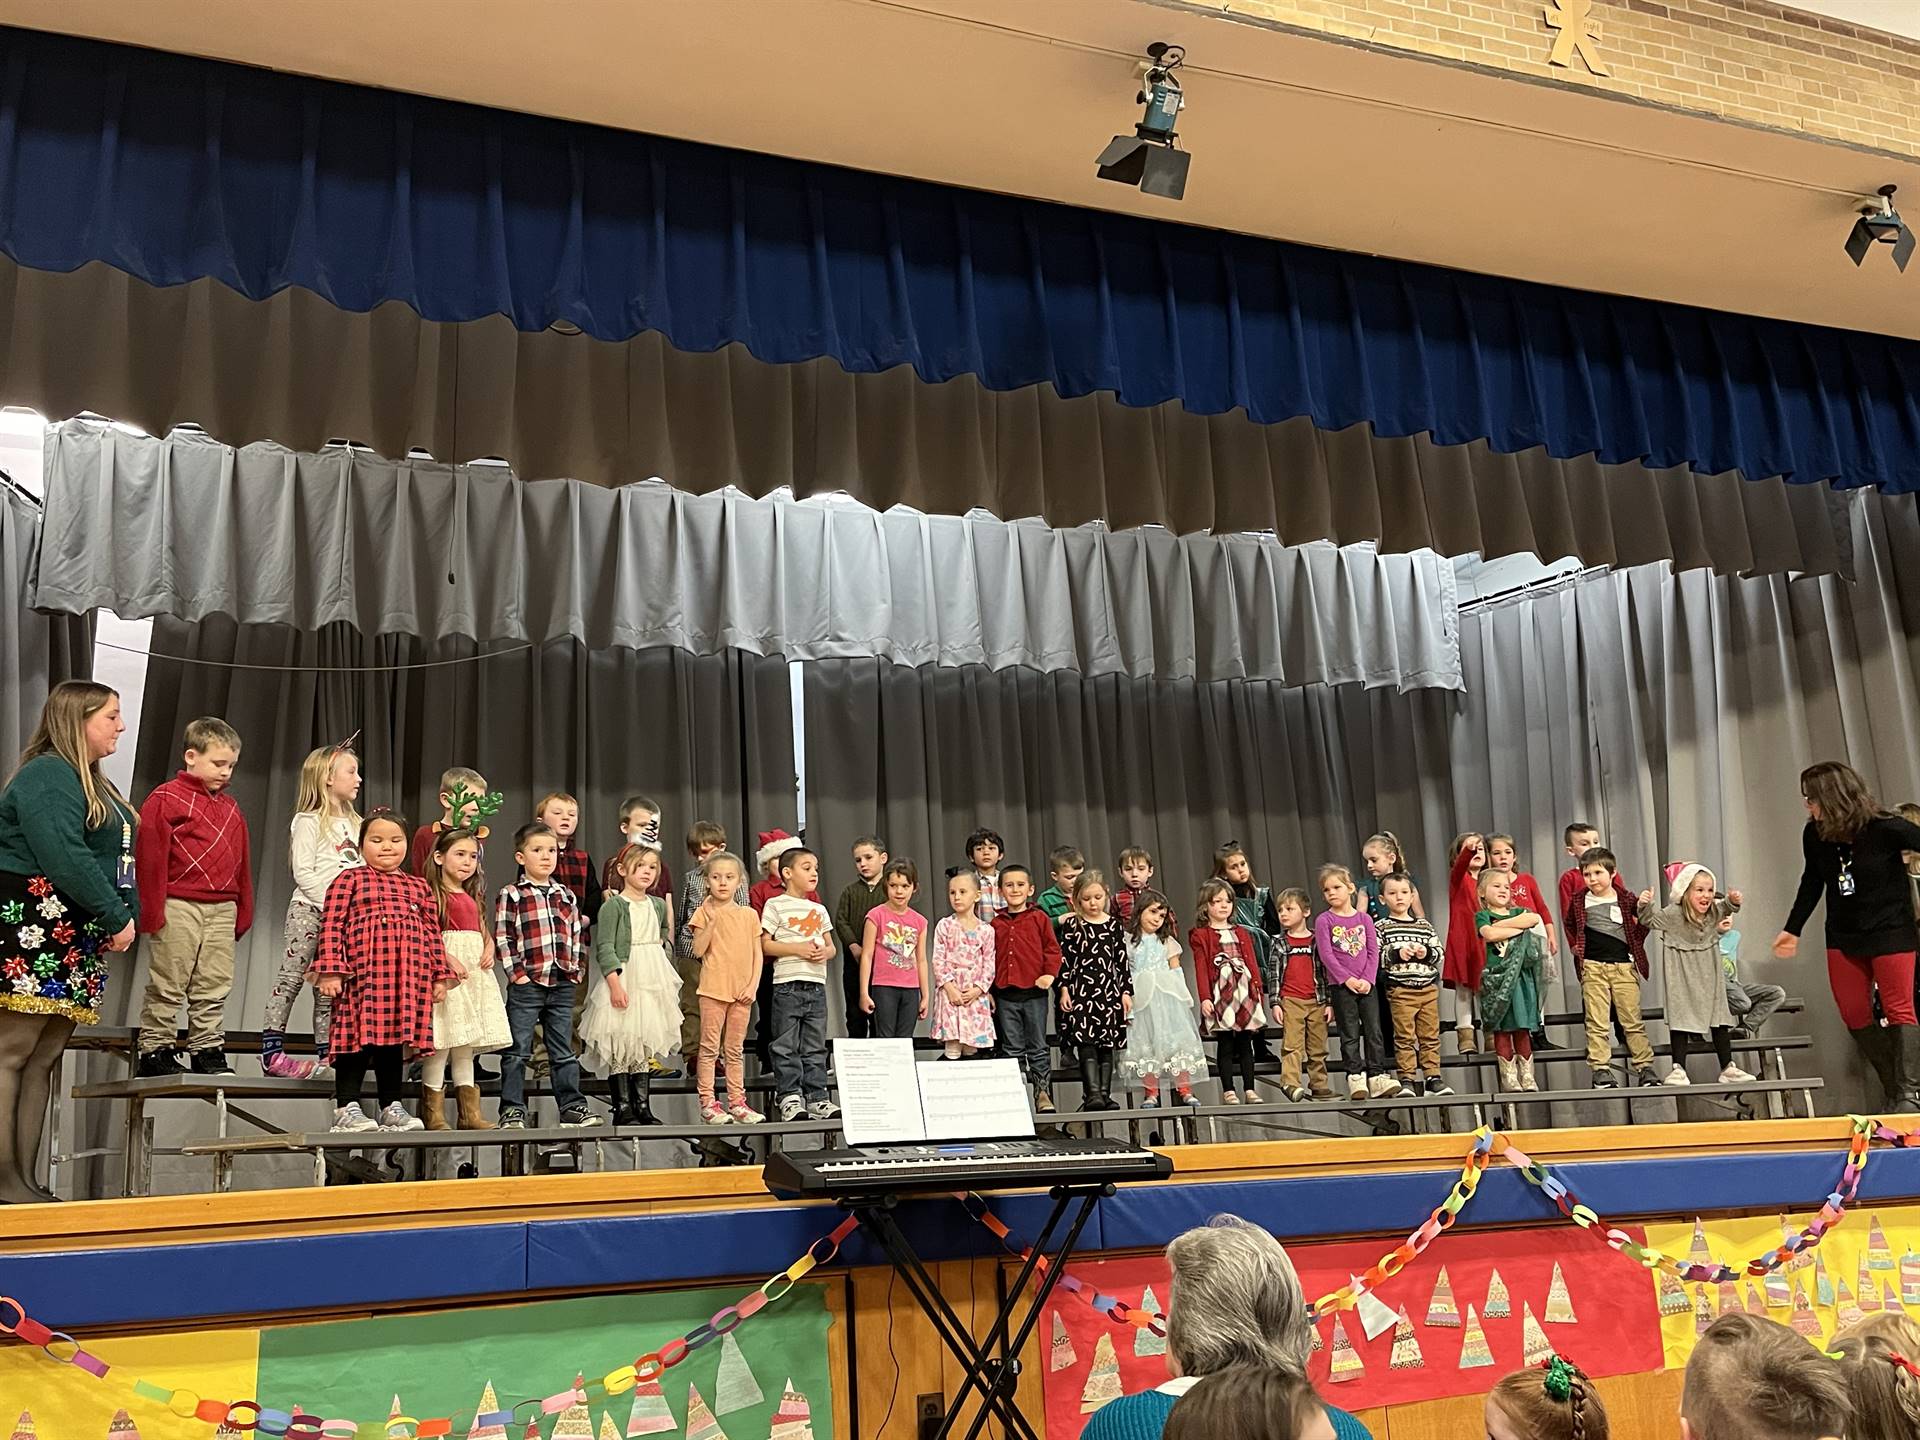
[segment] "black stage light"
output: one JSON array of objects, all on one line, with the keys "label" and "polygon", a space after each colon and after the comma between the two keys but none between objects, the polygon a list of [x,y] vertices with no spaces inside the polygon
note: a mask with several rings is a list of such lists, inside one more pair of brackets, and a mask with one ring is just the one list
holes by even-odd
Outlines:
[{"label": "black stage light", "polygon": [[1186,102],[1175,71],[1185,59],[1182,47],[1157,42],[1148,47],[1142,86],[1136,100],[1146,108],[1132,136],[1115,136],[1097,158],[1097,177],[1137,187],[1144,193],[1174,200],[1182,199],[1191,162],[1190,154],[1177,148],[1176,117]]},{"label": "black stage light", "polygon": [[1880,243],[1892,246],[1892,259],[1898,271],[1904,272],[1916,248],[1916,238],[1913,230],[1905,224],[1893,207],[1892,198],[1898,187],[1888,184],[1879,189],[1878,198],[1861,201],[1859,217],[1852,228],[1845,246],[1847,254],[1858,267],[1874,244]]}]

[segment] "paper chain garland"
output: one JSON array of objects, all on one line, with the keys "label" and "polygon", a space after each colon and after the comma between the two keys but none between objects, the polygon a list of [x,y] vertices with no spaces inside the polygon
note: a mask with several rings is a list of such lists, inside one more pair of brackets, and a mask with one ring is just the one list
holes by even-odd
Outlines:
[{"label": "paper chain garland", "polygon": [[[1858,1191],[1872,1142],[1920,1148],[1920,1129],[1900,1133],[1874,1117],[1851,1116],[1852,1133],[1841,1177],[1812,1221],[1799,1233],[1740,1269],[1680,1261],[1632,1239],[1624,1230],[1607,1225],[1544,1165],[1486,1126],[1475,1131],[1458,1180],[1424,1223],[1365,1272],[1307,1307],[1310,1323],[1356,1305],[1361,1297],[1396,1275],[1456,1223],[1493,1159],[1503,1158],[1552,1201],[1564,1218],[1599,1235],[1609,1247],[1649,1270],[1662,1270],[1688,1283],[1715,1284],[1770,1274],[1812,1248],[1843,1220]],[[859,1221],[851,1214],[782,1272],[688,1333],[593,1381],[473,1419],[476,1426],[514,1424],[518,1412],[554,1414],[599,1392],[612,1397],[656,1378],[780,1298],[813,1269],[831,1262]],[[126,1382],[134,1395],[166,1406],[176,1416],[292,1440],[345,1440],[359,1434],[362,1424],[347,1419],[314,1417],[266,1407],[253,1400],[222,1402],[136,1379]],[[52,1331],[27,1315],[17,1299],[0,1295],[0,1332],[41,1349],[49,1358],[105,1380],[114,1368],[87,1352],[71,1335]],[[1113,1321],[1165,1336],[1165,1315],[1123,1303],[1063,1271],[1056,1284]],[[427,1440],[453,1435],[455,1416],[426,1419],[397,1416],[375,1424],[387,1440]],[[953,1197],[1017,1259],[1030,1255],[977,1193],[963,1192]],[[1035,1269],[1044,1275],[1049,1261],[1038,1256]],[[15,1314],[11,1325],[3,1318],[8,1306]]]},{"label": "paper chain garland", "polygon": [[[594,1398],[617,1396],[661,1375],[784,1296],[813,1269],[831,1262],[859,1219],[850,1215],[810,1246],[797,1261],[691,1331],[590,1382],[571,1386],[546,1398],[522,1400],[510,1409],[475,1415],[474,1428],[522,1424],[538,1415],[551,1415]],[[317,1417],[268,1407],[255,1400],[225,1401],[203,1399],[191,1391],[164,1387],[137,1378],[123,1381],[135,1396],[163,1405],[175,1416],[291,1440],[345,1440],[358,1435],[364,1426],[350,1419]],[[0,1317],[11,1307],[13,1323],[0,1319],[0,1332],[41,1349],[51,1359],[105,1380],[115,1368],[86,1351],[72,1336],[52,1330],[28,1316],[17,1299],[0,1295]],[[453,1435],[457,1417],[421,1418],[395,1415],[366,1425],[387,1440],[426,1440]],[[70,1355],[55,1347],[71,1347]]]}]

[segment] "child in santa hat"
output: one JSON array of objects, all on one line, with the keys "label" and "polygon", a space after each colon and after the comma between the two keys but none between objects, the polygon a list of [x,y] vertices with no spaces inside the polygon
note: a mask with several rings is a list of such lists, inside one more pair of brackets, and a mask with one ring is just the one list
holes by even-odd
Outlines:
[{"label": "child in santa hat", "polygon": [[1685,1063],[1690,1051],[1703,1046],[1708,1036],[1722,1067],[1719,1078],[1722,1084],[1748,1083],[1755,1078],[1734,1063],[1731,1048],[1733,1017],[1727,1001],[1719,951],[1721,929],[1743,902],[1739,890],[1720,895],[1715,874],[1702,865],[1689,861],[1667,865],[1668,904],[1657,907],[1652,889],[1641,892],[1638,907],[1640,921],[1662,936],[1665,961],[1665,998],[1674,1062],[1665,1080],[1668,1085],[1689,1084]]}]

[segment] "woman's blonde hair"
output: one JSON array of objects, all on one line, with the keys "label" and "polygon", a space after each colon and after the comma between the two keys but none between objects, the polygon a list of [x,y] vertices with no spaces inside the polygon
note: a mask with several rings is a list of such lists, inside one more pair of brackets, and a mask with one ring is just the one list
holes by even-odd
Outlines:
[{"label": "woman's blonde hair", "polygon": [[336,811],[328,790],[335,761],[348,757],[357,758],[352,751],[340,746],[323,746],[310,752],[303,762],[299,776],[295,815],[314,815],[323,822],[332,818],[346,818],[357,830],[362,817],[352,804],[348,803],[344,810]]},{"label": "woman's blonde hair", "polygon": [[1920,1432],[1920,1361],[1920,1326],[1904,1314],[1881,1312],[1849,1327],[1834,1338],[1831,1352],[1843,1362],[1853,1407],[1853,1422],[1848,1434],[1858,1440],[1907,1440]]},{"label": "woman's blonde hair", "polygon": [[44,755],[55,755],[69,764],[78,774],[87,805],[86,829],[100,829],[117,815],[123,823],[135,823],[137,815],[91,753],[85,733],[89,720],[110,702],[119,699],[118,691],[92,681],[72,680],[55,685],[49,693],[39,721],[20,757],[19,767]]}]

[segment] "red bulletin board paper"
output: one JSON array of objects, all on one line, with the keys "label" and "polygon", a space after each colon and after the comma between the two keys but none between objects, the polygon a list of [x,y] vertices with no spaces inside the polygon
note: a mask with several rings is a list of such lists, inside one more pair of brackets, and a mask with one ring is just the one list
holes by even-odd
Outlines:
[{"label": "red bulletin board paper", "polygon": [[[1309,1374],[1327,1402],[1349,1411],[1485,1392],[1499,1377],[1522,1366],[1524,1302],[1558,1352],[1595,1377],[1659,1371],[1664,1363],[1656,1291],[1647,1271],[1604,1246],[1565,1227],[1493,1232],[1451,1232],[1375,1292],[1391,1310],[1406,1309],[1425,1363],[1418,1369],[1390,1370],[1393,1330],[1367,1341],[1356,1310],[1339,1311],[1343,1328],[1365,1368],[1357,1380],[1329,1383],[1332,1317],[1318,1325],[1321,1347],[1310,1357]],[[1135,1356],[1135,1327],[1115,1324],[1080,1298],[1056,1292],[1038,1332],[1037,1362],[1043,1371],[1048,1440],[1077,1440],[1087,1417],[1080,1411],[1100,1335],[1111,1335],[1125,1394],[1153,1388],[1169,1378],[1165,1355]],[[1326,1294],[1381,1257],[1383,1242],[1373,1240],[1288,1247],[1309,1299]],[[1071,1263],[1068,1271],[1092,1289],[1137,1306],[1149,1284],[1164,1305],[1169,1293],[1169,1270],[1163,1257]],[[1495,1364],[1466,1370],[1459,1369],[1467,1305],[1482,1313],[1493,1270],[1497,1269],[1511,1297],[1511,1317],[1480,1321]],[[1436,1279],[1444,1263],[1463,1326],[1430,1328],[1425,1319]],[[1561,1267],[1575,1317],[1574,1324],[1546,1324],[1545,1317],[1554,1263]],[[1074,1358],[1071,1366],[1058,1371],[1051,1369],[1054,1313],[1062,1319]],[[1639,1242],[1645,1238],[1641,1228],[1623,1227]]]}]

